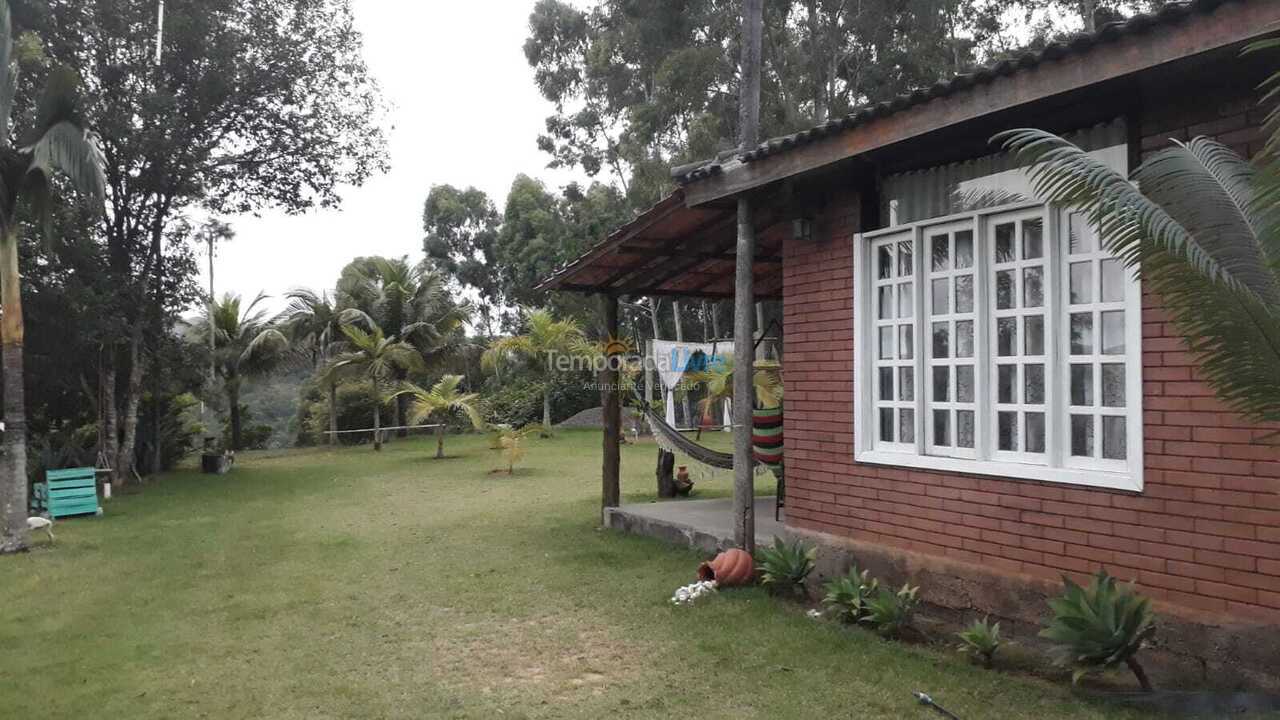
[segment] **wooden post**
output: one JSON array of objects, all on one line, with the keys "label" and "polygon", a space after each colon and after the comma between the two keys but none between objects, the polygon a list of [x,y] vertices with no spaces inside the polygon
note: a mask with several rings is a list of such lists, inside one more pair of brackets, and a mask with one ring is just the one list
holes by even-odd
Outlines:
[{"label": "wooden post", "polygon": [[[740,194],[737,203],[737,229],[734,322],[734,471],[733,505],[735,545],[752,554],[755,546],[754,497],[754,473],[752,453],[753,365],[754,286],[753,267],[756,241],[750,198]],[[758,141],[762,19],[762,0],[744,0],[739,98],[740,141],[743,150],[750,150]]]},{"label": "wooden post", "polygon": [[[603,421],[602,508],[617,507],[620,503],[620,456],[621,428],[620,374],[614,364],[616,355],[606,355],[607,366],[600,374],[602,393]],[[601,300],[605,329],[609,338],[617,338],[619,334],[619,310],[617,296],[602,295]]]}]

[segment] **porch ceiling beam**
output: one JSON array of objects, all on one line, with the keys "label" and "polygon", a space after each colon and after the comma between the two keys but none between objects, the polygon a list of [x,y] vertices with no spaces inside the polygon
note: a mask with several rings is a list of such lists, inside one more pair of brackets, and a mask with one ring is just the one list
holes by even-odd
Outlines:
[{"label": "porch ceiling beam", "polygon": [[[719,293],[702,291],[688,291],[676,289],[650,288],[640,288],[638,292],[632,293],[632,297],[654,296],[659,297],[684,297],[698,299],[728,299],[732,297],[732,292]],[[589,285],[561,284],[555,289],[560,291],[580,293],[600,293],[601,291],[598,287]],[[761,293],[756,296],[761,299],[781,299],[781,294],[775,291],[768,293]],[[617,297],[624,297],[624,293],[618,293]]]},{"label": "porch ceiling beam", "polygon": [[[735,255],[730,253],[695,252],[691,251],[672,250],[648,248],[631,248],[623,247],[618,249],[618,253],[639,256],[673,258],[696,258],[703,261],[721,260],[726,261],[735,261]],[[757,255],[754,262],[764,264],[778,264],[782,262],[782,257],[775,254],[769,255]]]},{"label": "porch ceiling beam", "polygon": [[869,121],[864,124],[755,161],[728,167],[720,174],[692,182],[684,187],[686,205],[695,207],[835,163],[868,152],[988,115],[1134,74],[1209,51],[1237,45],[1272,33],[1280,16],[1280,6],[1270,2],[1230,2],[1196,19],[1161,27],[1158,32],[1139,33],[1024,70]]},{"label": "porch ceiling beam", "polygon": [[[733,218],[732,213],[725,216],[717,216],[704,222],[683,236],[663,242],[661,248],[668,250],[676,250],[697,240],[704,234],[718,232],[726,223],[731,222]],[[627,281],[653,267],[657,263],[656,259],[644,263],[639,267],[625,267],[620,269],[599,284],[606,287]]]}]

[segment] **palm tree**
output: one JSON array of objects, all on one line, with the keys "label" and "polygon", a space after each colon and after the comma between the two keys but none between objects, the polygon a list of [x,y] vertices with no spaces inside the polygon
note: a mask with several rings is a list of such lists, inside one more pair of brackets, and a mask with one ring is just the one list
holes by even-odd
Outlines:
[{"label": "palm tree", "polygon": [[12,54],[12,32],[8,3],[0,3],[0,288],[3,313],[0,323],[0,355],[3,365],[3,414],[5,423],[3,471],[0,483],[0,554],[21,551],[27,547],[27,508],[26,429],[24,386],[24,329],[19,268],[18,209],[26,200],[43,220],[47,237],[52,231],[48,210],[54,173],[66,175],[79,192],[91,199],[96,209],[105,206],[105,162],[96,136],[88,127],[79,112],[78,75],[64,67],[52,71],[33,126],[23,139],[14,143],[9,119],[13,116],[18,70]]},{"label": "palm tree", "polygon": [[[296,347],[309,347],[313,369],[317,371],[328,362],[330,357],[346,339],[341,326],[354,322],[372,322],[366,314],[355,308],[342,309],[327,292],[317,293],[308,289],[298,288],[289,292],[290,303],[282,315],[285,325]],[[329,445],[337,444],[337,378],[329,375],[327,382],[329,413]]]},{"label": "palm tree", "polygon": [[482,365],[487,368],[498,369],[511,358],[524,358],[542,381],[543,415],[543,433],[549,435],[552,431],[550,398],[551,384],[555,372],[554,359],[557,354],[566,354],[579,349],[585,342],[585,336],[579,325],[571,319],[556,320],[550,311],[545,309],[525,309],[524,314],[524,334],[495,340],[482,356]]},{"label": "palm tree", "polygon": [[351,372],[362,376],[372,384],[374,395],[373,425],[374,445],[376,451],[382,450],[381,431],[381,405],[396,396],[384,394],[383,390],[394,381],[397,375],[405,370],[419,369],[422,365],[422,356],[413,346],[394,337],[387,337],[380,326],[374,325],[369,332],[352,325],[343,325],[342,329],[351,350],[333,358],[325,374],[331,376]]},{"label": "palm tree", "polygon": [[435,429],[437,441],[436,459],[444,459],[444,446],[445,424],[450,415],[459,412],[465,413],[477,431],[487,430],[487,425],[481,414],[477,401],[479,397],[476,393],[460,393],[458,389],[463,380],[461,375],[446,375],[429,390],[411,384],[397,395],[405,395],[410,398],[409,419],[412,424],[419,424],[435,418],[439,423]]},{"label": "palm tree", "polygon": [[213,347],[213,363],[216,374],[222,379],[229,407],[231,430],[231,449],[240,451],[242,443],[242,418],[240,400],[241,384],[244,378],[266,374],[274,369],[284,357],[289,344],[283,332],[271,323],[266,310],[257,308],[267,297],[261,293],[244,309],[239,295],[227,294],[206,309],[204,317],[187,323],[189,340],[208,347],[211,328],[214,334]]},{"label": "palm tree", "polygon": [[1275,152],[1280,143],[1280,135],[1272,135],[1268,149],[1256,167],[1212,139],[1197,138],[1154,154],[1127,179],[1063,139],[1041,130],[1021,129],[997,135],[1007,147],[1036,164],[1029,170],[1037,194],[1049,202],[1077,206],[1088,212],[1106,248],[1143,277],[1144,288],[1156,292],[1197,359],[1201,376],[1229,406],[1254,422],[1280,422],[1280,211],[1280,167]]}]

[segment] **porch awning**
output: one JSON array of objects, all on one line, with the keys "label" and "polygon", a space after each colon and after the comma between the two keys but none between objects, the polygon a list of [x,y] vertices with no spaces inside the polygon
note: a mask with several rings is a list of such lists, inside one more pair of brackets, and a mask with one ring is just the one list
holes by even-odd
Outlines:
[{"label": "porch awning", "polygon": [[[736,202],[731,200],[686,207],[683,190],[677,190],[540,283],[538,288],[635,296],[670,296],[700,298],[732,298],[734,294],[735,252],[737,227]],[[756,296],[761,299],[779,298],[782,290],[782,237],[777,231],[789,221],[778,207],[766,206],[756,211],[757,252],[754,264]]]}]

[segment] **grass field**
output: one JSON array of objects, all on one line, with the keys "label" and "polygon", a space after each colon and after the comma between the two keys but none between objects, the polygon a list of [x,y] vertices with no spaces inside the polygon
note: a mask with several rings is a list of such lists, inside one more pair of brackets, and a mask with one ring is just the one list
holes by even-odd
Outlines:
[{"label": "grass field", "polygon": [[[649,718],[932,718],[930,711],[914,705],[909,692],[924,689],[963,718],[1129,718],[1075,697],[1066,685],[976,668],[952,651],[884,642],[869,633],[813,621],[799,607],[770,599],[757,590],[726,592],[690,609],[668,604],[673,588],[690,581],[698,556],[652,541],[599,530],[599,433],[580,431],[529,442],[529,455],[513,477],[488,472],[500,462],[479,437],[449,438],[449,459],[434,461],[430,439],[395,442],[379,455],[367,447],[246,454],[228,477],[177,472],[110,502],[104,518],[60,521],[52,549],[42,538],[28,555],[0,559],[0,718],[599,718],[614,715]],[[652,445],[624,447],[624,496],[632,502],[653,498]],[[724,474],[698,485],[703,497],[728,493],[731,479]]]}]

